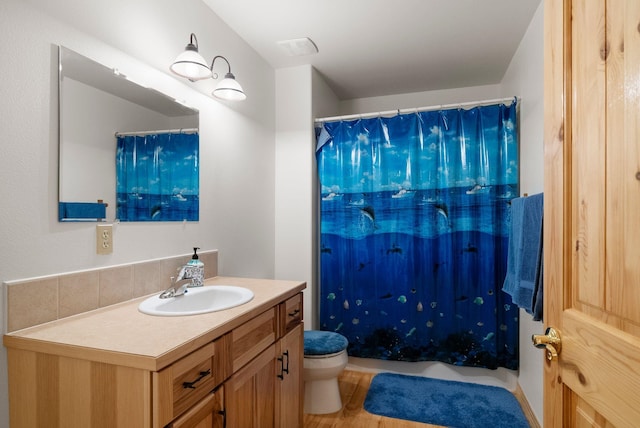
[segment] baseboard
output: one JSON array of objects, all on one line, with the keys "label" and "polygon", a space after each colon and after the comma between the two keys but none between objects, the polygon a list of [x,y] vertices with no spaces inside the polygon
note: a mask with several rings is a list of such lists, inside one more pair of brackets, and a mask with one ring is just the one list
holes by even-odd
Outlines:
[{"label": "baseboard", "polygon": [[516,398],[520,404],[524,414],[531,427],[532,428],[541,428],[541,426],[532,410],[528,401],[525,395],[519,384],[516,384],[516,389],[513,393]]}]

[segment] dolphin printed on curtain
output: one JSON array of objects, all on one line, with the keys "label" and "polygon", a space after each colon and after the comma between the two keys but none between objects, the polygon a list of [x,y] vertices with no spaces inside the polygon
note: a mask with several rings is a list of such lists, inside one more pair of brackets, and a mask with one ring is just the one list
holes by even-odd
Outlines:
[{"label": "dolphin printed on curtain", "polygon": [[317,166],[321,186],[320,219],[320,328],[341,333],[349,340],[349,356],[404,361],[439,361],[464,366],[518,369],[518,309],[501,289],[505,277],[510,219],[510,200],[519,195],[518,162],[517,99],[511,103],[405,114],[395,116],[324,123],[317,131]]}]

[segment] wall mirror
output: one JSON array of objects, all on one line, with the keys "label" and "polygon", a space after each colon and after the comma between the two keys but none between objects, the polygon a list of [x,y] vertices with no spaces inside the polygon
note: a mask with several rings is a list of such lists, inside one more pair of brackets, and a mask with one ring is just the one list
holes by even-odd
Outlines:
[{"label": "wall mirror", "polygon": [[[61,45],[59,54],[59,221],[103,221],[115,219],[123,221],[169,221],[198,220],[198,138],[199,112],[152,88],[144,87],[130,80],[116,69],[98,63]],[[154,135],[155,150],[122,152],[133,146],[141,148],[140,138]],[[172,135],[191,135],[190,146],[175,151],[172,146],[178,139]]]}]

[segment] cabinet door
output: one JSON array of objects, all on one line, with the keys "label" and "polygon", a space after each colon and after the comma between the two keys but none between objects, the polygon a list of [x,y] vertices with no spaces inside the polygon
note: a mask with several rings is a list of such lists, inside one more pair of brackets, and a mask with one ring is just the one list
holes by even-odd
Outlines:
[{"label": "cabinet door", "polygon": [[276,420],[278,428],[298,428],[303,426],[303,379],[302,375],[303,359],[303,324],[299,324],[278,342],[278,359],[276,369],[278,373],[278,378],[276,384]]},{"label": "cabinet door", "polygon": [[223,397],[223,387],[220,387],[219,389],[209,394],[198,403],[191,408],[183,415],[174,421],[169,427],[174,428],[224,428]]},{"label": "cabinet door", "polygon": [[225,395],[227,428],[269,428],[275,426],[275,400],[274,396],[276,376],[276,349],[275,344],[270,346],[225,382]]}]

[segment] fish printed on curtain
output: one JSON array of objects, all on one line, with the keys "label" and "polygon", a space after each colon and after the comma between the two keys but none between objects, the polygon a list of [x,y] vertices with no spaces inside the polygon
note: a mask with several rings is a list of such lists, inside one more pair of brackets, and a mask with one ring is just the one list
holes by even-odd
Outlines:
[{"label": "fish printed on curtain", "polygon": [[116,189],[117,195],[116,218],[122,221],[199,221],[199,135],[195,133],[160,133],[145,135],[117,135],[116,168]]},{"label": "fish printed on curtain", "polygon": [[439,361],[464,366],[518,369],[518,309],[501,289],[505,277],[510,219],[510,200],[519,195],[517,110],[516,99],[509,105],[500,104],[471,108],[400,114],[393,117],[330,122],[317,129],[317,165],[321,187],[320,216],[320,323],[323,330],[337,331],[349,339],[348,354],[358,357],[406,361]]}]

